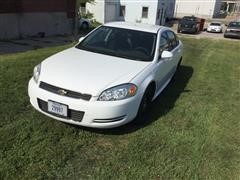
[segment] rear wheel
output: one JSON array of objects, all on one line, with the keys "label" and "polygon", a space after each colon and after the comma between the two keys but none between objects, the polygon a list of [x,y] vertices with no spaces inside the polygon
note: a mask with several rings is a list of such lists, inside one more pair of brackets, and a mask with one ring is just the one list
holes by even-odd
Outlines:
[{"label": "rear wheel", "polygon": [[198,29],[196,27],[195,32],[196,35],[198,33]]}]

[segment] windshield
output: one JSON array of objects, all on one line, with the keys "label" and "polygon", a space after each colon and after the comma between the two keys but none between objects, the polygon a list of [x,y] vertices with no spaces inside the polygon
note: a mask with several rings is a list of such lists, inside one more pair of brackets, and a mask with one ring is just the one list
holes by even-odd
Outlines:
[{"label": "windshield", "polygon": [[221,24],[219,23],[212,23],[209,25],[214,26],[221,26]]},{"label": "windshield", "polygon": [[231,22],[228,27],[234,28],[232,27],[236,28],[240,28],[240,22]]},{"label": "windshield", "polygon": [[192,16],[185,16],[185,18],[184,16],[182,20],[191,21],[196,21],[198,19],[196,17]]},{"label": "windshield", "polygon": [[134,60],[143,61],[152,61],[154,57],[156,40],[156,34],[154,33],[145,32],[133,30],[118,28],[102,26],[96,30],[84,39],[81,43],[76,46],[76,48],[97,53],[103,54],[120,57]]}]

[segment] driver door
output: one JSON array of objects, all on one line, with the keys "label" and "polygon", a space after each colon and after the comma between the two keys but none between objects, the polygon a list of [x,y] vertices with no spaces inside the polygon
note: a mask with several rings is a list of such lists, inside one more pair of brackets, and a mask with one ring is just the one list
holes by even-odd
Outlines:
[{"label": "driver door", "polygon": [[157,91],[161,91],[165,86],[167,81],[168,81],[169,77],[169,72],[170,72],[172,67],[171,62],[172,61],[167,60],[163,60],[161,57],[162,52],[166,50],[168,51],[170,47],[169,43],[169,39],[168,36],[167,31],[163,31],[160,36],[159,43],[159,49],[158,47],[159,53],[159,57],[158,61],[156,65],[156,74],[155,72],[156,77],[155,78],[157,82]]}]

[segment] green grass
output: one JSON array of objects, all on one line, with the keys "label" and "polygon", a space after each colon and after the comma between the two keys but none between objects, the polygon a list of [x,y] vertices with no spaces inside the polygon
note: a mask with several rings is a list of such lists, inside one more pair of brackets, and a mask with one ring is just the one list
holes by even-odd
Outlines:
[{"label": "green grass", "polygon": [[33,67],[47,57],[70,46],[50,48],[9,55],[0,56],[0,179],[44,179],[48,178],[69,179],[205,179],[240,179],[240,52],[240,42],[223,41],[199,40],[188,38],[183,40],[185,47],[184,59],[181,67],[174,80],[154,103],[151,112],[150,119],[146,124],[139,126],[132,124],[115,129],[102,131],[76,127],[59,122],[40,114],[31,107],[27,93],[28,81],[32,74]]}]

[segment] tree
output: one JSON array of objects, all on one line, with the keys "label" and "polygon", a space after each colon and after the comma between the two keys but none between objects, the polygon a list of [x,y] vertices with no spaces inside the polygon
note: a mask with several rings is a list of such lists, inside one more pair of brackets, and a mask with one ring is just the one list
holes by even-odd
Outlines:
[{"label": "tree", "polygon": [[74,34],[75,40],[76,40],[78,32],[78,21],[80,17],[79,11],[81,4],[92,3],[95,1],[93,0],[76,0],[75,13],[74,28]]}]

